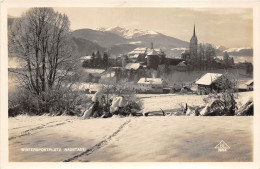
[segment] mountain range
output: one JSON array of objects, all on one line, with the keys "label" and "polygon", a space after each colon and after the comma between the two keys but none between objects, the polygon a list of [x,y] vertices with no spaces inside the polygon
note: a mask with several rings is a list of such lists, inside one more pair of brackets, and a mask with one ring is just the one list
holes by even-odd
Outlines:
[{"label": "mountain range", "polygon": [[[166,53],[167,57],[179,57],[184,50],[189,48],[189,42],[184,41],[152,30],[132,29],[123,28],[116,26],[118,27],[104,28],[105,27],[94,29],[80,29],[72,31],[70,35],[73,41],[77,47],[78,52],[80,56],[91,55],[95,51],[100,51],[102,54],[105,50],[113,57],[117,56],[121,54],[126,54],[134,49],[138,47],[151,47],[151,43],[153,42],[153,48],[160,48]],[[223,55],[224,50],[225,51],[234,56],[253,56],[253,48],[228,48],[221,46],[215,46],[217,51],[217,55]],[[8,28],[12,24],[15,18],[11,16],[8,16]]]},{"label": "mountain range", "polygon": [[[128,29],[120,27],[115,27],[107,28],[101,27],[103,28],[98,28],[94,30],[92,29],[81,29],[73,31],[71,35],[75,38],[80,38],[94,43],[100,47],[98,48],[105,48],[112,56],[116,56],[121,54],[125,54],[129,52],[138,47],[150,47],[152,41],[154,48],[160,48],[166,53],[167,57],[180,57],[181,53],[185,50],[189,50],[189,42],[184,41],[173,37],[171,37],[155,31],[138,29]],[[217,55],[223,55],[224,52],[228,52],[232,56],[253,56],[253,48],[227,48],[223,46],[218,46],[214,45]]]},{"label": "mountain range", "polygon": [[127,53],[138,47],[151,47],[151,42],[153,42],[155,48],[160,48],[165,51],[166,54],[170,54],[174,53],[170,50],[173,48],[182,47],[188,47],[189,43],[178,39],[173,37],[167,36],[163,34],[153,31],[148,31],[136,29],[129,29],[118,27],[113,28],[100,28],[95,30],[89,29],[81,29],[73,31],[71,34],[74,38],[81,38],[95,43],[107,49],[110,54],[115,56],[120,54]]}]

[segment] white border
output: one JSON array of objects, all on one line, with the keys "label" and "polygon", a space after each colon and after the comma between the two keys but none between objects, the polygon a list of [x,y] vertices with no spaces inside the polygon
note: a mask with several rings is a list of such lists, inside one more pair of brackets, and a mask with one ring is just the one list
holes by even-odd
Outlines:
[{"label": "white border", "polygon": [[1,168],[8,168],[12,169],[19,168],[29,169],[31,168],[36,169],[61,168],[83,167],[94,168],[135,168],[148,168],[152,169],[157,168],[193,168],[212,169],[219,168],[223,169],[228,168],[242,168],[259,169],[260,165],[259,161],[260,157],[259,151],[260,149],[259,134],[260,122],[259,105],[255,104],[254,129],[254,162],[238,162],[240,163],[232,162],[188,162],[182,163],[178,162],[156,163],[73,163],[63,163],[43,162],[39,163],[17,162],[8,162],[8,114],[7,116],[8,108],[8,76],[7,33],[7,8],[38,7],[46,6],[47,7],[180,7],[195,8],[193,7],[202,8],[231,8],[229,7],[238,8],[253,8],[254,22],[254,30],[253,34],[254,38],[254,78],[255,82],[254,99],[255,103],[260,103],[260,99],[259,95],[260,91],[259,87],[260,85],[259,77],[260,69],[260,32],[260,1],[227,1],[221,0],[220,2],[208,1],[152,1],[98,1],[76,0],[57,0],[53,1],[47,0],[4,0],[1,4],[1,58],[0,62],[1,64],[0,68],[1,72],[0,81],[1,86],[0,90],[1,100],[0,104],[1,112],[0,116],[1,120]]}]

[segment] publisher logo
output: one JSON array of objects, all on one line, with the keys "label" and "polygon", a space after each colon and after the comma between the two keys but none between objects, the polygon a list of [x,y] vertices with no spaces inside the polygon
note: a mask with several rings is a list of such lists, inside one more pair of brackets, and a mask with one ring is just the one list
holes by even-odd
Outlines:
[{"label": "publisher logo", "polygon": [[221,142],[215,146],[215,149],[218,149],[218,152],[225,152],[229,149],[231,148],[222,140],[221,141]]}]

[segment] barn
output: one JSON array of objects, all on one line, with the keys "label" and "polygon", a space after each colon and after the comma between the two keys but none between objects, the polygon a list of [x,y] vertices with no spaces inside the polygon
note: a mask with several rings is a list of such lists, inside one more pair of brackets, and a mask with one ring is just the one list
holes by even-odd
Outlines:
[{"label": "barn", "polygon": [[249,91],[253,91],[254,85],[254,81],[253,80],[249,80],[249,82],[248,80],[246,84],[247,86],[247,90]]},{"label": "barn", "polygon": [[207,73],[204,75],[194,83],[198,85],[198,94],[201,95],[208,94],[210,91],[215,90],[216,90],[217,92],[218,88],[216,84],[219,79],[223,76],[223,74],[213,73]]}]

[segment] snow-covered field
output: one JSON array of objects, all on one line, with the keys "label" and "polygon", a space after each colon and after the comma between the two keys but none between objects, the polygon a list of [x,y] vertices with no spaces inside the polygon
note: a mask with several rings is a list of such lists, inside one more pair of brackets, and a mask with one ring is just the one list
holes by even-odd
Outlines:
[{"label": "snow-covered field", "polygon": [[[217,117],[195,116],[171,116],[127,117],[123,118],[115,117],[104,119],[94,119],[82,120],[78,117],[74,117],[62,116],[58,117],[42,116],[18,116],[14,118],[9,118],[9,161],[85,161],[165,161],[253,161],[253,116],[225,116]],[[179,103],[183,102],[189,105],[199,105],[203,104],[203,97],[195,95],[138,95],[143,99],[145,111],[150,111],[169,110],[179,108]],[[223,139],[230,148],[225,152],[218,152],[215,146]],[[238,102],[243,102],[243,98],[250,96],[252,92],[241,93]]]}]

